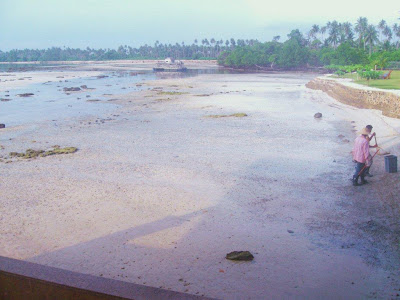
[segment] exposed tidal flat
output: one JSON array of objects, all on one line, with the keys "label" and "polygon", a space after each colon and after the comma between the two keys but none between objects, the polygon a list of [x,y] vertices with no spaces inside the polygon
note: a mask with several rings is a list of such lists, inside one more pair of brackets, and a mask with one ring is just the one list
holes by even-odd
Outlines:
[{"label": "exposed tidal flat", "polygon": [[[349,179],[353,171],[350,153],[356,131],[370,123],[374,125],[380,144],[394,154],[399,154],[399,121],[384,116],[378,111],[353,107],[338,102],[321,91],[308,89],[305,85],[318,75],[295,73],[260,74],[225,74],[208,65],[211,71],[182,76],[178,74],[158,75],[148,72],[150,65],[121,67],[104,64],[40,71],[0,73],[0,98],[10,95],[11,101],[0,102],[0,123],[6,123],[6,129],[0,129],[0,234],[0,255],[80,272],[210,297],[228,299],[301,298],[314,299],[355,299],[396,297],[399,287],[399,175],[384,173],[382,156],[377,156],[372,169],[374,175],[369,186],[353,187]],[[59,148],[74,147],[77,152],[33,158],[10,156],[10,152],[25,153],[27,149],[49,151]],[[236,263],[225,259],[226,253],[246,249],[254,255],[254,261]],[[322,119],[313,118],[316,112],[322,112]],[[28,97],[17,96],[25,93],[34,93]],[[77,91],[63,90],[79,86]]]}]

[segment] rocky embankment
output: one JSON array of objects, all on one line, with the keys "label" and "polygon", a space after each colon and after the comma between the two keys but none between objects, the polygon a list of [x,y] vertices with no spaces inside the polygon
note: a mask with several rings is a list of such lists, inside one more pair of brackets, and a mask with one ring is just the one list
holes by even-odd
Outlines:
[{"label": "rocky embankment", "polygon": [[400,96],[393,93],[377,90],[372,90],[365,87],[356,88],[345,85],[333,79],[317,78],[306,84],[306,86],[311,89],[323,91],[340,102],[360,108],[377,109],[382,111],[383,115],[400,119]]}]

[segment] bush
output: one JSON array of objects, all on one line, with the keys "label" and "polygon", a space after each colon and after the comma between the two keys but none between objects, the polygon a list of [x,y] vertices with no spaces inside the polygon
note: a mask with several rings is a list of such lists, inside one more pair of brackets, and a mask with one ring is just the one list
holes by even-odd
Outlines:
[{"label": "bush", "polygon": [[340,77],[345,75],[346,73],[340,70],[337,71],[333,74],[335,74]]},{"label": "bush", "polygon": [[375,79],[380,79],[383,73],[379,71],[358,71],[358,73],[360,77],[365,79],[369,81],[370,79],[377,80]]}]

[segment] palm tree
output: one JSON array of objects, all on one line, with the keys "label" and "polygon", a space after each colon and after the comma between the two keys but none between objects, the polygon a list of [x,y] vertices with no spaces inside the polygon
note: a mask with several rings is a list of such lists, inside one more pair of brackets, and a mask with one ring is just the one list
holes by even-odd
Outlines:
[{"label": "palm tree", "polygon": [[342,35],[343,33],[344,37],[344,40],[347,41],[352,41],[354,36],[352,26],[353,25],[349,22],[345,22],[341,24]]},{"label": "palm tree", "polygon": [[363,41],[365,51],[366,45],[365,36],[368,25],[368,21],[367,18],[363,17],[359,17],[357,20],[355,28],[355,30],[358,34],[359,36],[358,41],[359,39],[359,44],[360,46]]},{"label": "palm tree", "polygon": [[333,47],[336,48],[339,41],[340,29],[340,25],[335,19],[333,22],[329,22],[329,32],[328,43],[329,41],[332,45],[333,43]]},{"label": "palm tree", "polygon": [[232,49],[233,48],[236,46],[236,42],[234,38],[231,38],[230,41]]},{"label": "palm tree", "polygon": [[230,41],[228,40],[225,41],[226,48],[228,48],[230,43]]},{"label": "palm tree", "polygon": [[[393,32],[395,36],[399,39],[400,39],[400,26],[396,23],[395,23],[392,28],[393,28]],[[398,49],[399,45],[399,40],[397,40],[396,43],[396,49]]]},{"label": "palm tree", "polygon": [[382,34],[384,30],[387,25],[385,20],[382,19],[378,24],[378,27],[380,31],[380,36],[382,41]]},{"label": "palm tree", "polygon": [[365,43],[368,43],[370,47],[369,52],[370,57],[372,53],[372,48],[375,43],[375,42],[379,41],[378,37],[378,33],[374,25],[368,25],[368,26],[365,33]]},{"label": "palm tree", "polygon": [[327,30],[327,26],[323,26],[320,28],[320,32],[322,36],[322,39],[325,40],[325,34]]},{"label": "palm tree", "polygon": [[390,28],[387,24],[383,30],[383,34],[386,38],[386,42],[387,41],[391,42],[389,41],[391,40],[393,36],[391,28]]},{"label": "palm tree", "polygon": [[320,31],[320,29],[318,25],[316,24],[314,24],[308,34],[311,39],[312,37],[313,41],[316,37],[316,36]]},{"label": "palm tree", "polygon": [[[212,46],[212,47],[211,51],[214,51],[213,50],[213,48],[215,48],[215,44],[216,42],[215,38],[211,38],[210,42]],[[213,56],[213,52],[210,53],[212,53]]]}]

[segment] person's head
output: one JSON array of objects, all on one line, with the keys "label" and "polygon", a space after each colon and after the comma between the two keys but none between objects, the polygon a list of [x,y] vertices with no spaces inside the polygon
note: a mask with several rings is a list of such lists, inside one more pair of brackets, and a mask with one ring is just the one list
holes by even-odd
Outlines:
[{"label": "person's head", "polygon": [[371,133],[373,128],[373,126],[371,125],[367,125],[366,128],[369,133]]},{"label": "person's head", "polygon": [[368,132],[368,129],[366,127],[362,129],[360,133],[360,134],[364,136],[368,136],[370,132],[369,130]]}]

